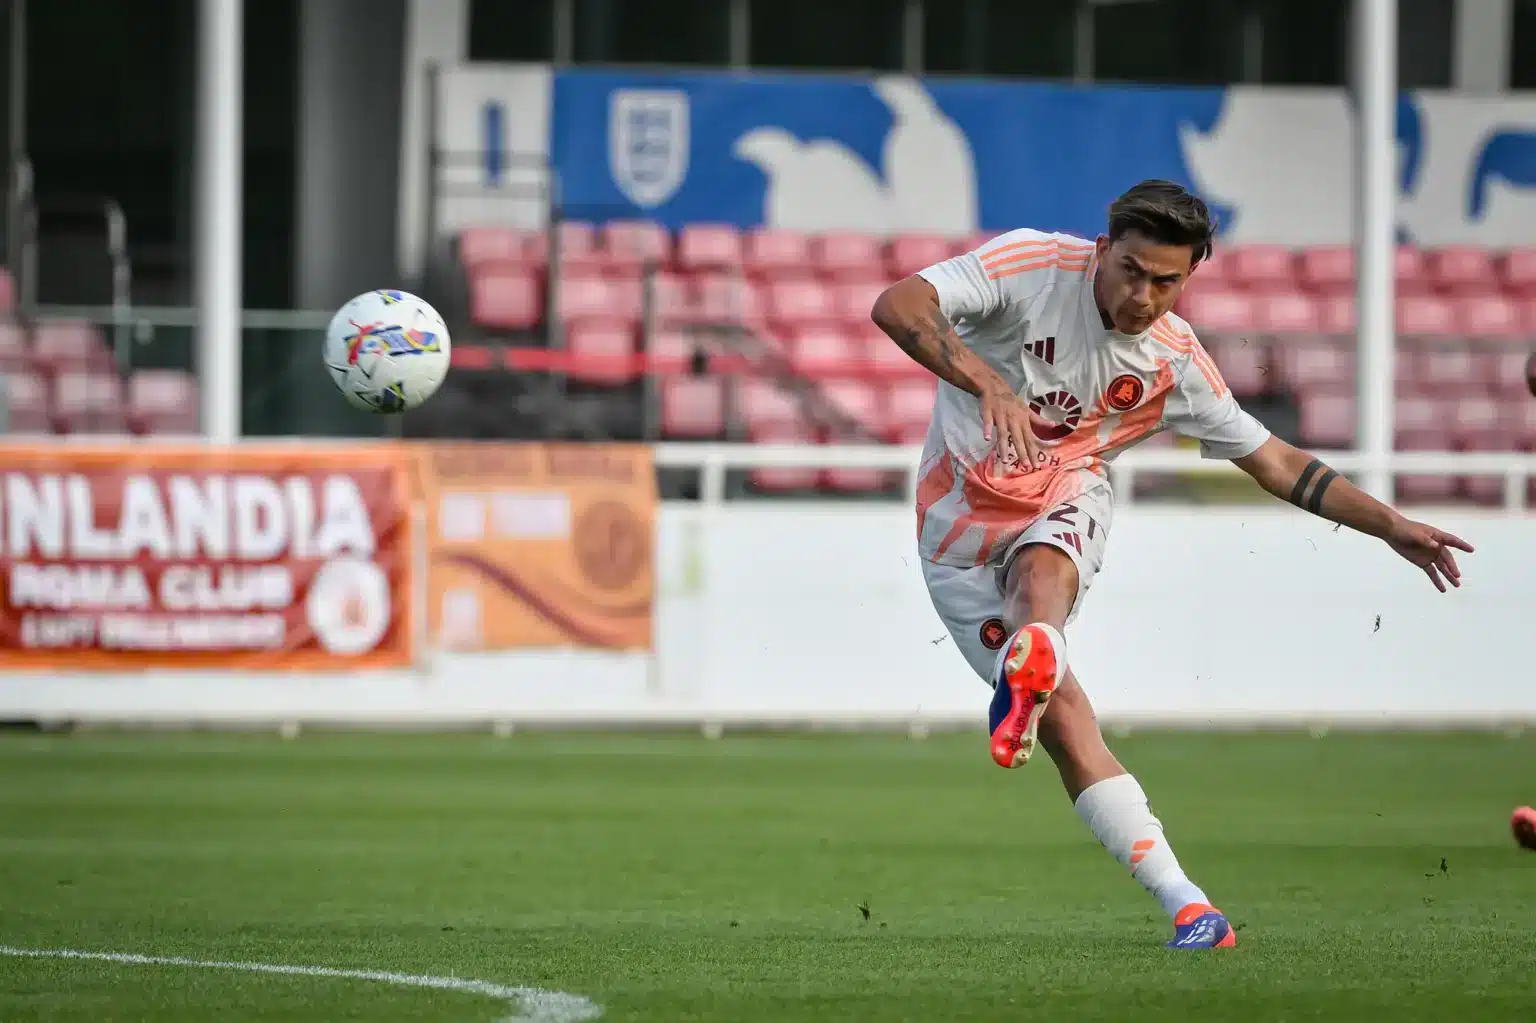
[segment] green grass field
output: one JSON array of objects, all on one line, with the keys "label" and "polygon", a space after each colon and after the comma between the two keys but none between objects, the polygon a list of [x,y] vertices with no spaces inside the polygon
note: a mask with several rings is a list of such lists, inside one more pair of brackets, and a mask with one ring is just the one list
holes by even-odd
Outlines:
[{"label": "green grass field", "polygon": [[[1150,898],[1092,841],[1062,794],[1048,761],[1011,773],[991,766],[981,733],[915,740],[893,737],[458,736],[10,735],[0,738],[0,945],[453,976],[574,993],[597,1002],[611,1021],[1178,1020],[1536,1020],[1536,855],[1516,848],[1506,825],[1512,807],[1536,801],[1536,739],[1485,735],[1134,735],[1114,745],[1148,790],[1187,868],[1239,926],[1237,949],[1196,955],[1163,949],[1169,928]],[[325,1020],[498,1020],[516,1010],[482,993],[401,987],[368,980],[0,955],[0,1021]]]}]

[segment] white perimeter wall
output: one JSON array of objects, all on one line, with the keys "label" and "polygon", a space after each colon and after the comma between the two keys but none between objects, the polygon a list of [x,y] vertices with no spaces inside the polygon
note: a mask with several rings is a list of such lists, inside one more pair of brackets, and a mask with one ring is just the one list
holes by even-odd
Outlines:
[{"label": "white perimeter wall", "polygon": [[[653,658],[562,652],[425,656],[418,671],[388,675],[0,676],[0,718],[151,721],[562,722],[566,721],[983,722],[989,693],[958,654],[928,603],[913,548],[910,513],[893,506],[728,507],[714,511],[668,506],[661,519],[658,654]],[[1117,516],[1105,566],[1068,638],[1074,664],[1106,721],[1215,724],[1263,721],[1399,723],[1437,720],[1536,720],[1536,679],[1526,665],[1536,617],[1536,522],[1459,513],[1434,519],[1480,547],[1465,560],[1466,586],[1444,595],[1382,544],[1278,506],[1228,511],[1125,509]]]}]

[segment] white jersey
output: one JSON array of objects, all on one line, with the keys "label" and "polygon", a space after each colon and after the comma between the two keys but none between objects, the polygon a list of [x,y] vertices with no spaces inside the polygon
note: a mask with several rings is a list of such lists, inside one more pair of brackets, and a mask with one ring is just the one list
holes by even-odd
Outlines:
[{"label": "white jersey", "polygon": [[1232,459],[1250,454],[1269,438],[1269,431],[1240,407],[1187,323],[1170,312],[1134,337],[1105,327],[1094,297],[1095,247],[1083,238],[1024,229],[1007,233],[973,250],[919,271],[936,289],[941,310],[963,342],[1001,376],[1045,422],[1034,427],[1046,460],[1039,471],[1021,472],[1014,457],[996,458],[996,445],[984,439],[977,398],[941,380],[920,469],[917,509],[919,549],[928,561],[958,567],[997,564],[1017,538],[1047,511],[1109,485],[1104,465],[1126,448],[1168,427],[1199,440],[1204,457]]}]

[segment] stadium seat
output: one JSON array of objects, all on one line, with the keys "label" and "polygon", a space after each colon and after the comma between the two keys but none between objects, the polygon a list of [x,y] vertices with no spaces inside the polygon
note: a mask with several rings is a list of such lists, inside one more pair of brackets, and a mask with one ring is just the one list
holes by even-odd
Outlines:
[{"label": "stadium seat", "polygon": [[1431,277],[1423,251],[1411,245],[1400,245],[1395,248],[1394,257],[1395,289],[1398,297],[1426,295],[1432,291]]},{"label": "stadium seat", "polygon": [[760,228],[749,232],[743,237],[743,268],[745,273],[759,280],[793,279],[811,276],[813,271],[810,238],[802,232],[770,228]]},{"label": "stadium seat", "polygon": [[721,271],[739,271],[742,264],[742,248],[740,236],[735,227],[719,224],[696,224],[683,227],[679,233],[676,248],[676,261],[679,268],[692,271],[714,270]]},{"label": "stadium seat", "polygon": [[800,328],[814,326],[834,326],[839,319],[827,285],[815,280],[780,280],[769,283],[766,288],[768,320],[787,334]]},{"label": "stadium seat", "polygon": [[886,405],[886,421],[888,435],[893,442],[905,444],[922,444],[927,434],[934,407],[937,380],[930,375],[924,379],[899,381],[891,385],[887,392]]},{"label": "stadium seat", "polygon": [[1254,329],[1263,334],[1278,337],[1313,337],[1320,332],[1320,314],[1317,302],[1310,295],[1297,291],[1277,291],[1256,296],[1253,303]]},{"label": "stadium seat", "polygon": [[887,430],[886,410],[874,385],[863,380],[844,379],[828,381],[820,385],[820,393],[832,406],[872,439],[882,437]]},{"label": "stadium seat", "polygon": [[643,338],[641,350],[646,357],[648,372],[656,376],[686,375],[691,373],[696,351],[701,350],[689,335],[678,329],[662,328]]},{"label": "stadium seat", "polygon": [[1272,291],[1290,290],[1295,287],[1295,259],[1293,251],[1285,246],[1268,244],[1249,244],[1229,247],[1226,251],[1225,277],[1236,287],[1256,293]]},{"label": "stadium seat", "polygon": [[849,329],[860,329],[872,323],[871,312],[875,302],[888,285],[884,280],[860,282],[840,282],[830,285],[835,316]]},{"label": "stadium seat", "polygon": [[[1450,442],[1453,429],[1452,413],[1455,407],[1432,398],[1407,398],[1397,402],[1395,408],[1395,447],[1402,451],[1448,451],[1453,448]],[[1411,503],[1443,502],[1452,498],[1457,491],[1458,481],[1454,476],[1434,474],[1409,474],[1397,476],[1396,494],[1399,500]]]},{"label": "stadium seat", "polygon": [[604,225],[600,232],[603,262],[610,273],[625,275],[639,274],[649,267],[661,268],[671,263],[672,249],[672,238],[663,226],[651,221],[613,221]]},{"label": "stadium seat", "polygon": [[[759,468],[750,470],[748,474],[749,483],[756,489],[767,492],[811,490],[815,487],[820,473],[815,468],[785,467],[781,468]],[[755,443],[793,444],[805,445],[815,443],[815,435],[809,425],[798,419],[793,421],[763,426],[750,436]]]},{"label": "stadium seat", "polygon": [[38,324],[34,332],[33,356],[36,363],[50,373],[81,372],[110,372],[114,365],[113,356],[99,330],[87,322],[57,321]]},{"label": "stadium seat", "polygon": [[1480,395],[1487,391],[1491,374],[1487,355],[1459,342],[1425,347],[1421,352],[1399,351],[1398,362],[1414,365],[1416,370],[1412,377],[1415,390],[1427,395],[1448,398],[1462,398]]},{"label": "stadium seat", "polygon": [[751,327],[760,327],[765,320],[762,292],[751,282],[738,276],[710,272],[695,278],[696,311],[700,320],[710,323],[725,324],[740,324]]},{"label": "stadium seat", "polygon": [[641,281],[630,279],[613,279],[591,276],[572,276],[560,279],[556,294],[559,316],[568,327],[580,322],[597,320],[615,323],[636,323],[640,317],[642,302]]},{"label": "stadium seat", "polygon": [[1488,369],[1488,383],[1493,394],[1506,401],[1536,408],[1536,404],[1531,401],[1526,379],[1526,364],[1531,352],[1523,348],[1503,348],[1490,353]]},{"label": "stadium seat", "polygon": [[1300,394],[1312,390],[1355,386],[1355,352],[1345,345],[1333,342],[1313,343],[1297,343],[1277,346],[1275,350],[1281,385],[1294,393]]},{"label": "stadium seat", "polygon": [[53,426],[50,413],[50,399],[47,381],[38,375],[26,372],[7,372],[0,379],[0,387],[4,387],[5,415],[3,422],[4,432],[16,434],[47,434],[52,432]]},{"label": "stadium seat", "polygon": [[1456,333],[1469,338],[1492,341],[1525,338],[1529,333],[1519,305],[1514,299],[1498,294],[1476,294],[1458,298],[1453,304],[1453,315]]},{"label": "stadium seat", "polygon": [[1355,252],[1351,245],[1328,245],[1308,248],[1301,252],[1298,259],[1298,282],[1304,290],[1320,296],[1348,295],[1353,294],[1355,287]]},{"label": "stadium seat", "polygon": [[53,418],[61,433],[121,433],[126,429],[121,382],[115,375],[71,370],[61,373],[55,380],[53,391]]},{"label": "stadium seat", "polygon": [[197,380],[191,373],[174,370],[140,370],[128,378],[126,400],[126,416],[131,430],[142,433],[196,434],[199,429],[199,412]]},{"label": "stadium seat", "polygon": [[1524,298],[1536,297],[1536,247],[1517,247],[1507,251],[1502,260],[1497,261],[1496,265],[1503,291],[1513,297]]},{"label": "stadium seat", "polygon": [[634,328],[619,324],[599,321],[573,324],[566,337],[566,344],[572,358],[567,374],[573,380],[591,383],[615,385],[625,383],[635,378],[635,369],[632,358],[635,353]]},{"label": "stadium seat", "polygon": [[0,266],[0,315],[9,315],[15,308],[16,300],[14,280],[8,269]]},{"label": "stadium seat", "polygon": [[468,279],[470,314],[472,321],[481,326],[509,329],[529,329],[538,324],[542,318],[544,295],[537,278],[528,270],[498,264],[470,274]]},{"label": "stadium seat", "polygon": [[1536,452],[1536,402],[1526,401],[1505,405],[1507,417],[1504,428],[1509,440],[1509,446],[1524,452]]},{"label": "stadium seat", "polygon": [[952,246],[951,240],[939,235],[916,234],[897,236],[889,242],[886,259],[887,279],[892,280],[902,279],[950,257]]},{"label": "stadium seat", "polygon": [[795,373],[814,378],[858,375],[862,367],[860,354],[840,329],[811,327],[798,330],[789,336],[788,354],[791,367]]},{"label": "stadium seat", "polygon": [[[1452,443],[1457,450],[1469,452],[1505,451],[1513,448],[1513,439],[1504,428],[1503,418],[1498,402],[1486,397],[1475,397],[1461,400],[1454,407],[1452,426]],[[1503,501],[1503,478],[1497,475],[1459,476],[1455,481],[1456,491],[1473,502],[1481,505],[1496,506]]]},{"label": "stadium seat", "polygon": [[1434,339],[1455,336],[1457,324],[1453,304],[1442,297],[1426,294],[1409,294],[1399,298],[1396,305],[1396,329],[1400,338]]},{"label": "stadium seat", "polygon": [[1269,346],[1262,340],[1233,337],[1218,337],[1204,344],[1233,394],[1242,399],[1268,393],[1272,390]]},{"label": "stadium seat", "polygon": [[1353,339],[1357,324],[1355,297],[1348,294],[1335,294],[1319,296],[1319,324],[1321,332],[1329,337]]},{"label": "stadium seat", "polygon": [[663,380],[660,387],[662,432],[666,437],[688,439],[716,439],[723,434],[725,422],[723,384],[718,377],[676,377]]},{"label": "stadium seat", "polygon": [[1486,295],[1498,292],[1499,282],[1494,254],[1485,249],[1468,246],[1447,246],[1425,254],[1425,265],[1428,281],[1434,290],[1449,295]]},{"label": "stadium seat", "polygon": [[1352,392],[1336,389],[1322,389],[1301,394],[1298,400],[1298,428],[1302,444],[1325,449],[1348,449],[1354,446],[1357,429],[1356,399]]},{"label": "stadium seat", "polygon": [[932,374],[927,368],[918,363],[881,330],[871,323],[848,333],[847,337],[855,354],[855,359],[862,374],[883,380],[932,380]]},{"label": "stadium seat", "polygon": [[814,263],[818,272],[829,280],[855,282],[885,281],[886,275],[880,241],[872,235],[849,232],[830,232],[813,239],[811,244]]},{"label": "stadium seat", "polygon": [[642,286],[648,289],[651,312],[658,328],[688,322],[696,318],[698,312],[693,280],[669,271],[660,271],[644,279]]},{"label": "stadium seat", "polygon": [[1181,314],[1202,337],[1239,337],[1252,330],[1255,322],[1253,296],[1240,292],[1211,289],[1188,293],[1180,300]]},{"label": "stadium seat", "polygon": [[763,378],[744,378],[732,389],[733,419],[740,424],[749,437],[757,437],[764,429],[771,430],[780,426],[799,422],[803,417],[801,406],[795,395],[771,380]]},{"label": "stadium seat", "polygon": [[489,227],[468,228],[460,234],[458,245],[459,263],[471,273],[489,264],[506,264],[531,267],[543,264],[543,233],[513,228]]}]

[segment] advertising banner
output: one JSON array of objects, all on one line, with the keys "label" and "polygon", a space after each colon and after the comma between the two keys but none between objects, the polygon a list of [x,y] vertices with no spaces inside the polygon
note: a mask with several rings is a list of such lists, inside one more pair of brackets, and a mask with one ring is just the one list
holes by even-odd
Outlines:
[{"label": "advertising banner", "polygon": [[441,443],[417,447],[419,485],[426,508],[428,555],[428,632],[441,649],[469,651],[567,647],[618,650],[651,650],[655,594],[654,553],[658,497],[651,452],[647,446],[618,444]]},{"label": "advertising banner", "polygon": [[0,670],[111,670],[225,668],[242,671],[339,670],[406,666],[412,655],[409,463],[405,448],[389,445],[218,448],[147,446],[0,445]]}]

